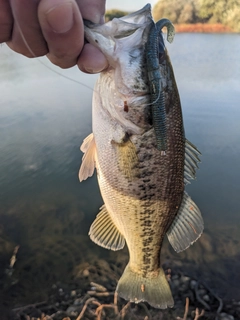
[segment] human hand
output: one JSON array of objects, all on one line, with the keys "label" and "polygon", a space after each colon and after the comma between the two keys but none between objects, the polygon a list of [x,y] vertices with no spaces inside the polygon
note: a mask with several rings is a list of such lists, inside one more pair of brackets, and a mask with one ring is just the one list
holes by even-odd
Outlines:
[{"label": "human hand", "polygon": [[91,73],[96,73],[101,71],[106,68],[108,64],[104,55],[96,48],[88,43],[84,44],[84,34],[83,19],[89,20],[95,23],[104,23],[105,0],[8,0],[0,0],[0,43],[6,42],[11,49],[28,57],[38,57],[46,55],[52,63],[62,68],[68,68],[77,64],[80,69],[84,72]]}]

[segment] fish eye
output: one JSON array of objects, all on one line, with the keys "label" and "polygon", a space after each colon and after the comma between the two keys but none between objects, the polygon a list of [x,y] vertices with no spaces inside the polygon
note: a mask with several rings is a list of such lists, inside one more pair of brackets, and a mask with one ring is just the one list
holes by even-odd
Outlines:
[{"label": "fish eye", "polygon": [[98,41],[99,40],[95,39],[95,42],[98,43]]}]

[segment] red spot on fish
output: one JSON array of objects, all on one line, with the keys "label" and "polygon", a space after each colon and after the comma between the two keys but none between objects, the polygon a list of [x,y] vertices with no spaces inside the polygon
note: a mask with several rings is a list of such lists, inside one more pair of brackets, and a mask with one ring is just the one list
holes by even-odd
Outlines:
[{"label": "red spot on fish", "polygon": [[127,112],[129,111],[129,107],[128,106],[127,101],[124,101],[124,111]]},{"label": "red spot on fish", "polygon": [[188,223],[193,230],[195,234],[198,234],[196,230],[193,225],[189,222]]}]

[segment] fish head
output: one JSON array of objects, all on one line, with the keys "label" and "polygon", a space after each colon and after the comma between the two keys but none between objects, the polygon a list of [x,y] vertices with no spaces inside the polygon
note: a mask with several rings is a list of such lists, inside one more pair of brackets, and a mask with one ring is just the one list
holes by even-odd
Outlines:
[{"label": "fish head", "polygon": [[148,116],[144,116],[150,111],[143,111],[147,108],[149,88],[147,82],[146,59],[145,49],[149,32],[154,23],[151,12],[151,5],[148,4],[140,10],[120,18],[116,18],[102,25],[97,25],[88,21],[84,21],[85,29],[85,37],[89,43],[98,48],[105,56],[108,61],[109,67],[101,73],[99,79],[96,84],[94,95],[95,99],[93,105],[106,111],[110,118],[121,125],[127,133],[141,133],[144,127],[149,125]]},{"label": "fish head", "polygon": [[151,12],[151,5],[147,4],[141,9],[136,12],[130,14],[120,18],[116,18],[102,25],[93,23],[89,21],[85,20],[84,23],[84,27],[85,37],[87,41],[99,49],[105,56],[109,62],[110,66],[115,67],[116,64],[120,57],[122,57],[124,51],[140,46],[144,42],[143,39],[148,37],[144,33],[145,29],[153,23]]}]

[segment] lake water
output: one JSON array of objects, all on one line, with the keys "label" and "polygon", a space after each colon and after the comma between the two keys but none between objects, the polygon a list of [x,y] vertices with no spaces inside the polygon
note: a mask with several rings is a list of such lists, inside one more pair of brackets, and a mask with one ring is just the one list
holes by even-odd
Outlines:
[{"label": "lake water", "polygon": [[[118,252],[110,252],[99,247],[91,242],[87,235],[89,227],[102,203],[95,176],[80,184],[78,180],[78,172],[82,155],[79,149],[83,139],[91,132],[91,96],[96,76],[82,74],[77,68],[62,70],[53,66],[44,58],[31,60],[11,52],[6,46],[0,46],[0,249],[0,298],[4,305],[13,306],[44,300],[51,286],[58,281],[67,282],[71,280],[78,264],[100,259],[117,259],[121,254],[126,255],[128,251]],[[187,138],[196,145],[202,154],[202,162],[197,173],[197,179],[187,188],[189,193],[201,210],[205,223],[205,232],[199,241],[185,252],[176,255],[166,242],[162,252],[161,261],[172,260],[186,272],[194,274],[210,285],[223,297],[240,299],[240,168],[240,35],[222,34],[177,34],[173,44],[168,46],[181,98],[186,134]],[[20,246],[17,255],[17,259],[11,276],[6,274],[13,251],[16,246]],[[82,83],[77,83],[67,80],[43,66],[39,61],[43,61],[47,66]]]}]

